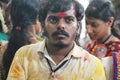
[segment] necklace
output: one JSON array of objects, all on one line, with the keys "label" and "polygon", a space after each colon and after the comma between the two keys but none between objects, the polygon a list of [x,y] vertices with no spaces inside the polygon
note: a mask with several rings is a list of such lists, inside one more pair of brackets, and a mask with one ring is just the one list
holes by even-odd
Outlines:
[{"label": "necklace", "polygon": [[109,40],[112,35],[111,33],[106,39],[102,42],[103,44]]}]

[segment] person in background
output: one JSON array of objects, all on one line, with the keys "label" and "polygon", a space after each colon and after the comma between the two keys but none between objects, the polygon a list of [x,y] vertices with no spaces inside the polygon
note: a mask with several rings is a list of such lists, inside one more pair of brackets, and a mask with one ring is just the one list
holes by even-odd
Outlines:
[{"label": "person in background", "polygon": [[8,6],[8,5],[11,0],[0,0],[0,12],[2,12],[2,17],[0,14],[0,16],[2,20],[2,24],[4,28],[4,30],[3,28],[4,32],[8,34],[9,30],[8,24],[7,26],[6,24],[6,19],[5,18],[9,16],[6,16],[6,12],[7,14],[6,10]]},{"label": "person in background", "polygon": [[88,6],[85,12],[86,22],[86,29],[89,36],[91,40],[88,44],[86,48],[89,52],[99,58],[102,62],[104,66],[106,74],[107,80],[118,80],[120,79],[119,75],[120,77],[120,71],[119,73],[120,65],[119,67],[120,59],[120,40],[112,34],[111,30],[113,26],[115,18],[115,12],[113,4],[108,0],[92,0]]},{"label": "person in background", "polygon": [[81,47],[76,44],[75,39],[77,32],[79,32],[80,24],[84,14],[84,9],[82,5],[78,2],[75,0],[41,0],[40,2],[39,19],[42,25],[42,27],[44,31],[45,39],[39,43],[34,44],[25,46],[21,48],[17,51],[15,55],[8,75],[7,80],[106,80],[105,76],[104,69],[100,60],[94,56],[90,54],[85,50]]},{"label": "person in background", "polygon": [[3,41],[7,41],[8,39],[8,34],[7,36],[8,29],[6,25],[5,24],[5,18],[4,20],[5,12],[6,4],[10,1],[7,0],[0,0],[0,43],[2,46]]},{"label": "person in background", "polygon": [[119,38],[120,40],[120,19],[116,19],[118,20],[115,20],[114,25],[112,29],[112,31],[113,35]]},{"label": "person in background", "polygon": [[[7,26],[3,23],[5,22],[4,19],[1,7],[0,8],[0,62],[2,58],[1,57],[1,53],[3,52],[3,48],[5,48],[5,45],[8,41]],[[1,67],[1,63],[0,65]],[[1,77],[1,73],[0,75]],[[1,72],[1,71],[0,70],[0,72]]]},{"label": "person in background", "polygon": [[6,6],[5,11],[5,15],[4,18],[6,27],[7,25],[8,30],[7,34],[9,35],[11,31],[13,24],[12,26],[11,16],[10,18],[10,13],[11,1],[13,0],[9,0],[9,1]]},{"label": "person in background", "polygon": [[10,13],[12,22],[12,29],[10,33],[8,42],[7,47],[1,54],[3,54],[2,59],[2,70],[1,68],[2,72],[2,80],[6,80],[7,75],[12,61],[16,51],[21,47],[25,45],[26,45],[39,42],[39,40],[37,40],[36,35],[40,32],[41,28],[40,23],[38,19],[39,5],[40,1],[38,0],[12,0],[10,9]]},{"label": "person in background", "polygon": [[[5,48],[5,45],[8,41],[8,36],[6,32],[7,28],[4,24],[4,19],[2,14],[2,10],[0,8],[0,62],[2,60],[2,56],[1,53],[3,52],[3,48]],[[1,74],[0,75],[0,80],[3,80],[1,78]],[[0,69],[0,74],[1,72],[1,71]],[[1,67],[1,62],[0,65]]]},{"label": "person in background", "polygon": [[7,6],[7,4],[8,4],[10,0],[0,0],[0,7],[2,10],[3,15],[5,18],[5,10]]},{"label": "person in background", "polygon": [[4,24],[4,20],[1,8],[0,11],[0,45],[4,44],[4,42],[8,41],[7,28],[8,27]]}]

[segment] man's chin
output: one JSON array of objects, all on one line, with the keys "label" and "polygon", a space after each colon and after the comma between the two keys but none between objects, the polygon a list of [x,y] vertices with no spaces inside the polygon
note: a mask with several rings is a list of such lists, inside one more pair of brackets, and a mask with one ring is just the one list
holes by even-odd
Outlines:
[{"label": "man's chin", "polygon": [[54,44],[54,46],[59,48],[63,48],[69,45],[67,44],[65,44],[61,42]]}]

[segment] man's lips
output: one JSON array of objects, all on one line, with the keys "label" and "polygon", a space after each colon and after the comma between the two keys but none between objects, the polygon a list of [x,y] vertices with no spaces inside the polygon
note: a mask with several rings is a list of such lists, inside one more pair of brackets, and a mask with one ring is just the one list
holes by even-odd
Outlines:
[{"label": "man's lips", "polygon": [[58,35],[54,35],[54,37],[61,38],[65,38],[67,36],[62,34],[56,34]]}]

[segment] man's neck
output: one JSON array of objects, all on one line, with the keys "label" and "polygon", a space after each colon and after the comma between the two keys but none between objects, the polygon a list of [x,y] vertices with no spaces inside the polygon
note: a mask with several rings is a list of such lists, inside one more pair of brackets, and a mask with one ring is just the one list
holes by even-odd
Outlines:
[{"label": "man's neck", "polygon": [[47,46],[47,49],[48,53],[55,62],[57,64],[63,60],[69,53],[73,47],[73,44],[71,44],[63,48],[59,48],[54,46]]}]

